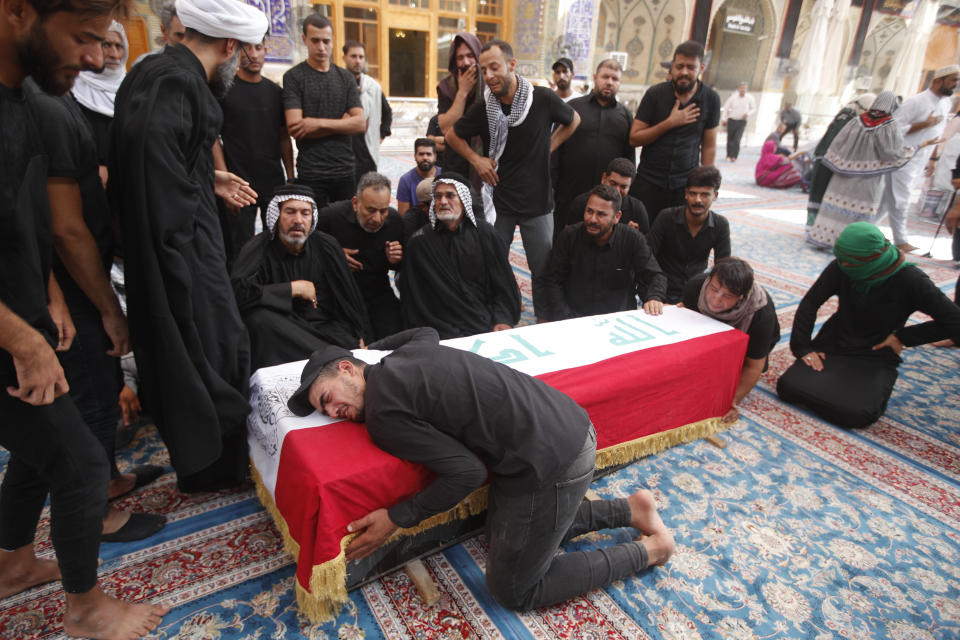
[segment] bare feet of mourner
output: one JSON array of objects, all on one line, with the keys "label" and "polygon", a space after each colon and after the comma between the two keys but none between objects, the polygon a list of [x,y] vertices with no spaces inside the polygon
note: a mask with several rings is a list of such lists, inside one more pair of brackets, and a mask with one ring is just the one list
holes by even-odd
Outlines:
[{"label": "bare feet of mourner", "polygon": [[631,519],[630,526],[642,532],[645,536],[641,539],[648,552],[648,566],[655,566],[664,564],[674,552],[674,541],[672,535],[657,511],[655,499],[651,491],[641,490],[629,496],[628,501],[631,511]]},{"label": "bare feet of mourner", "polygon": [[160,624],[163,615],[169,612],[169,607],[149,604],[132,604],[107,596],[98,586],[83,594],[67,594],[66,599],[67,604],[64,616],[64,629],[67,635],[73,637],[91,638],[97,640],[134,640],[150,633]]},{"label": "bare feet of mourner", "polygon": [[34,554],[33,544],[29,544],[12,551],[0,551],[0,600],[33,587],[60,579],[60,572],[56,561],[48,559],[38,559]]},{"label": "bare feet of mourner", "polygon": [[[89,591],[81,594],[66,594],[66,610],[64,616],[64,629],[68,636],[88,638],[96,640],[133,640],[148,634],[159,625],[162,617],[169,611],[169,607],[147,604],[131,604],[109,597],[96,586]],[[35,586],[58,580],[62,577],[57,562],[53,560],[36,558],[32,543],[11,551],[0,551],[0,600]]]}]

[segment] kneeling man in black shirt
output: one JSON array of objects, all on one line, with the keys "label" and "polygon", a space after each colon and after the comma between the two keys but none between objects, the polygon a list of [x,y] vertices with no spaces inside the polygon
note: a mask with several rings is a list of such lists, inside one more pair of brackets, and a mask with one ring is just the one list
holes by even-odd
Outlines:
[{"label": "kneeling man in black shirt", "polygon": [[693,277],[685,286],[682,305],[723,322],[748,334],[749,341],[733,403],[723,421],[734,421],[739,417],[738,405],[757,383],[761,374],[767,369],[769,354],[780,339],[780,327],[773,300],[763,287],[755,282],[753,270],[746,261],[735,257],[718,259],[710,272]]},{"label": "kneeling man in black shirt", "polygon": [[592,190],[581,214],[581,221],[563,230],[554,244],[545,277],[546,309],[544,314],[548,321],[637,309],[637,282],[642,280],[645,290],[644,310],[651,315],[661,315],[666,288],[666,280],[641,233],[626,225],[618,224],[622,216],[620,194],[614,186],[600,185]]},{"label": "kneeling man in black shirt", "polygon": [[[674,549],[673,538],[657,511],[652,493],[643,489],[624,499],[592,501],[584,499],[595,468],[596,436],[587,413],[568,396],[537,379],[473,353],[439,345],[437,332],[431,328],[412,329],[372,344],[371,348],[396,349],[378,364],[366,365],[343,348],[329,347],[314,352],[302,374],[300,387],[287,403],[293,414],[308,415],[314,408],[334,417],[364,422],[373,442],[392,455],[423,464],[437,475],[432,483],[409,499],[375,511],[348,525],[349,532],[362,532],[346,547],[347,560],[362,558],[377,549],[399,527],[412,527],[431,516],[448,510],[490,478],[486,535],[488,540],[487,585],[494,598],[508,608],[526,610],[563,601],[668,560]],[[646,536],[639,540],[589,552],[556,554],[560,544],[589,531],[626,526],[637,528]]]}]

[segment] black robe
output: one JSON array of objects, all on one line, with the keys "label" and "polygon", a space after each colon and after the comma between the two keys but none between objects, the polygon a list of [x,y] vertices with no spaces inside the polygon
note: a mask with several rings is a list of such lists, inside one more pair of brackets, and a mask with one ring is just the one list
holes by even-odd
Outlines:
[{"label": "black robe", "polygon": [[[254,368],[269,366],[308,358],[313,351],[329,342],[350,349],[357,348],[362,337],[366,343],[371,341],[371,331],[363,300],[338,242],[328,234],[317,231],[312,233],[300,254],[292,255],[278,238],[271,238],[269,233],[261,233],[244,246],[234,264],[231,281],[245,322],[250,332]],[[291,283],[296,280],[313,281],[317,296],[317,309],[308,301],[292,297]]]},{"label": "black robe", "polygon": [[404,320],[408,327],[434,327],[443,339],[472,335],[491,331],[496,323],[514,325],[519,321],[521,304],[518,286],[507,257],[507,251],[491,225],[481,220],[476,227],[465,217],[455,232],[449,232],[441,222],[434,228],[427,224],[412,236],[404,250],[404,260],[399,282]]},{"label": "black robe", "polygon": [[403,242],[403,220],[392,207],[382,226],[375,232],[366,231],[358,222],[351,200],[344,200],[330,204],[318,212],[317,230],[330,234],[342,247],[357,250],[353,257],[364,266],[360,271],[350,271],[363,298],[375,341],[398,332],[403,328],[399,302],[390,284],[389,270],[400,268],[389,263],[384,249],[387,242]]},{"label": "black robe", "polygon": [[237,482],[247,474],[245,419],[248,412],[249,342],[226,271],[223,242],[215,201],[212,145],[222,125],[222,112],[208,86],[204,69],[194,54],[181,44],[146,58],[129,72],[118,92],[110,146],[110,202],[122,228],[129,321],[141,383],[141,396],[168,448],[182,490],[209,488]]}]

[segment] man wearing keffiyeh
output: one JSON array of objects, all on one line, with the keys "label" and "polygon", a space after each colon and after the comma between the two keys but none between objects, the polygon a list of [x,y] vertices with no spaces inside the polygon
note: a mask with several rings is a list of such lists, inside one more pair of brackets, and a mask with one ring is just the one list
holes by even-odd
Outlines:
[{"label": "man wearing keffiyeh", "polygon": [[[504,41],[494,39],[482,46],[479,61],[482,75],[487,88],[485,101],[476,101],[447,134],[447,145],[470,162],[484,183],[482,194],[486,219],[494,226],[507,251],[518,224],[531,273],[535,311],[538,315],[543,296],[543,275],[546,269],[553,236],[553,201],[548,156],[574,132],[580,121],[579,115],[548,88],[532,86],[530,82],[515,72],[516,63],[511,46]],[[466,140],[480,134],[487,154],[481,156],[470,148]]]},{"label": "man wearing keffiyeh", "polygon": [[318,212],[312,189],[302,185],[286,185],[277,188],[266,212],[266,229],[243,247],[233,267],[231,281],[243,320],[249,330],[253,368],[275,365],[304,358],[316,349],[326,344],[335,344],[345,348],[358,348],[371,338],[369,319],[358,287],[347,265],[341,246],[333,236],[316,229]]},{"label": "man wearing keffiyeh", "polygon": [[405,248],[404,265],[399,282],[404,321],[408,327],[432,326],[445,339],[510,328],[518,322],[520,313],[519,289],[506,255],[505,247],[490,224],[474,215],[470,188],[466,178],[456,173],[448,172],[437,178],[433,186],[433,196],[428,213],[429,223],[412,235]]}]

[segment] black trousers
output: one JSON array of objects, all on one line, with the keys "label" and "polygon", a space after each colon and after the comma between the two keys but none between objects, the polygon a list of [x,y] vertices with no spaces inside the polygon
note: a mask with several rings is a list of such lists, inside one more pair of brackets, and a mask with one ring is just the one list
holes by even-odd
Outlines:
[{"label": "black trousers", "polygon": [[637,175],[631,186],[630,194],[640,200],[644,205],[647,211],[651,228],[660,210],[667,208],[685,205],[685,188],[670,189],[647,181]]},{"label": "black trousers", "polygon": [[77,332],[76,337],[69,351],[57,353],[70,387],[69,394],[84,421],[104,448],[110,468],[111,478],[119,475],[115,462],[116,429],[121,416],[118,400],[121,376],[118,359],[105,354],[113,346],[103,327],[100,314],[90,301],[79,292],[72,294],[72,288],[64,292]]},{"label": "black trousers", "polygon": [[11,551],[33,542],[41,511],[49,491],[51,510],[51,537],[62,576],[63,587],[67,593],[84,593],[96,586],[99,544],[109,479],[109,469],[104,449],[87,427],[69,396],[62,396],[49,405],[31,406],[2,392],[0,396],[0,445],[11,453],[0,491],[0,548]]},{"label": "black trousers", "polygon": [[867,426],[877,421],[884,413],[898,375],[896,363],[879,357],[839,355],[827,353],[823,371],[816,372],[800,359],[784,372],[777,382],[777,394],[786,402],[803,405],[821,418],[838,426],[850,428]]},{"label": "black trousers", "polygon": [[727,119],[727,157],[734,159],[738,158],[741,140],[747,123],[746,119],[739,120],[733,119]]},{"label": "black trousers", "polygon": [[328,204],[351,198],[355,195],[356,186],[355,177],[351,175],[343,178],[327,180],[314,180],[297,178],[296,183],[311,187],[313,189],[318,209],[321,209]]}]

